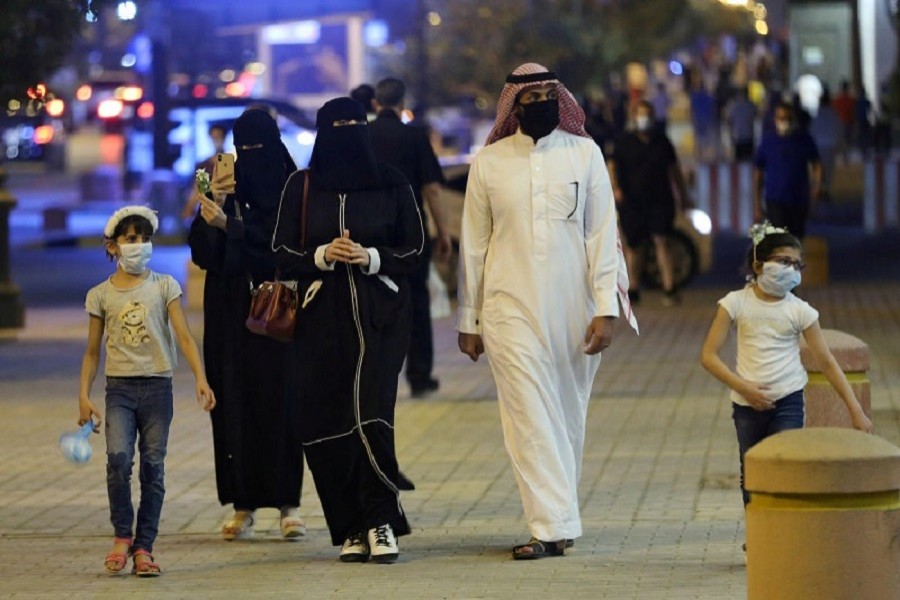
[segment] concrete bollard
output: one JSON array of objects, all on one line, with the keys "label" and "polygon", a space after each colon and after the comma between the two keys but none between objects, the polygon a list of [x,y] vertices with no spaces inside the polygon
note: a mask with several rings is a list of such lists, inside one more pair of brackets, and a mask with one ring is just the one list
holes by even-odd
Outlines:
[{"label": "concrete bollard", "polygon": [[772,436],[753,447],[745,456],[745,484],[752,497],[746,512],[748,600],[800,600],[804,599],[893,600],[900,598],[900,449],[881,438],[854,430],[839,428],[811,428],[785,431]]},{"label": "concrete bollard", "polygon": [[[804,391],[806,409],[805,426],[810,427],[834,426],[852,428],[852,421],[843,401],[825,377],[802,336],[799,344],[801,361],[809,376],[809,381]],[[870,383],[867,374],[869,367],[869,349],[866,343],[854,336],[837,330],[824,329],[823,333],[828,346],[848,380],[865,414],[871,419]]]},{"label": "concrete bollard", "polygon": [[801,288],[822,287],[828,284],[830,279],[829,268],[828,245],[825,239],[820,237],[808,236],[803,239],[803,259],[807,268],[803,271]]}]

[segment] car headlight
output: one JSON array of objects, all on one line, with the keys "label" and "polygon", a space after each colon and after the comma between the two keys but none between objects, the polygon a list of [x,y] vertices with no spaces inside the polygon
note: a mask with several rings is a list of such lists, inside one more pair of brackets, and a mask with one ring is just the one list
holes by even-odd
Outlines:
[{"label": "car headlight", "polygon": [[712,228],[712,224],[711,219],[708,214],[701,210],[697,209],[687,209],[686,214],[692,225],[701,235],[710,235]]}]

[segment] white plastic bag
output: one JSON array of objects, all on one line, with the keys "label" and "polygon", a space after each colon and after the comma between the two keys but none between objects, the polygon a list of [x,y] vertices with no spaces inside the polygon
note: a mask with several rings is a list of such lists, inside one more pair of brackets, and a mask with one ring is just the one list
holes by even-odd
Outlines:
[{"label": "white plastic bag", "polygon": [[451,316],[451,304],[448,295],[447,288],[437,271],[432,267],[429,271],[428,287],[430,298],[430,309],[432,319],[439,319]]}]

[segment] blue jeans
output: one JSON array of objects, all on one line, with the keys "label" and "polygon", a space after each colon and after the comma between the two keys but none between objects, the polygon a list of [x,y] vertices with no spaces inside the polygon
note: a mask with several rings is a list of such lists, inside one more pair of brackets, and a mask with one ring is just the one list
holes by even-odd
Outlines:
[{"label": "blue jeans", "polygon": [[765,438],[785,430],[803,428],[805,413],[803,390],[798,390],[776,401],[773,409],[766,411],[759,411],[749,406],[733,404],[733,417],[739,445],[741,477],[741,487],[745,507],[751,499],[744,486],[744,457],[747,451]]},{"label": "blue jeans", "polygon": [[141,492],[133,548],[151,552],[158,530],[158,525],[165,491],[164,480],[164,465],[170,424],[173,416],[172,379],[164,377],[108,377],[106,389],[106,422],[105,429],[107,449],[107,483],[111,522],[117,537],[131,538],[134,521],[134,511],[131,495],[131,479],[136,440],[140,453],[139,481]]}]

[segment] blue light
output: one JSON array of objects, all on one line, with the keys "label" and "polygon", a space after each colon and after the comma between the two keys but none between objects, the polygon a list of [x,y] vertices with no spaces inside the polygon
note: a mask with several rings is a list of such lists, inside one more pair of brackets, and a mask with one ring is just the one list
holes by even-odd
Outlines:
[{"label": "blue light", "polygon": [[681,63],[674,60],[669,62],[669,68],[670,72],[674,75],[679,76],[683,74],[683,67]]},{"label": "blue light", "polygon": [[365,43],[371,47],[381,47],[387,43],[389,36],[389,30],[387,22],[383,20],[371,20],[366,23],[364,30],[364,35]]}]

